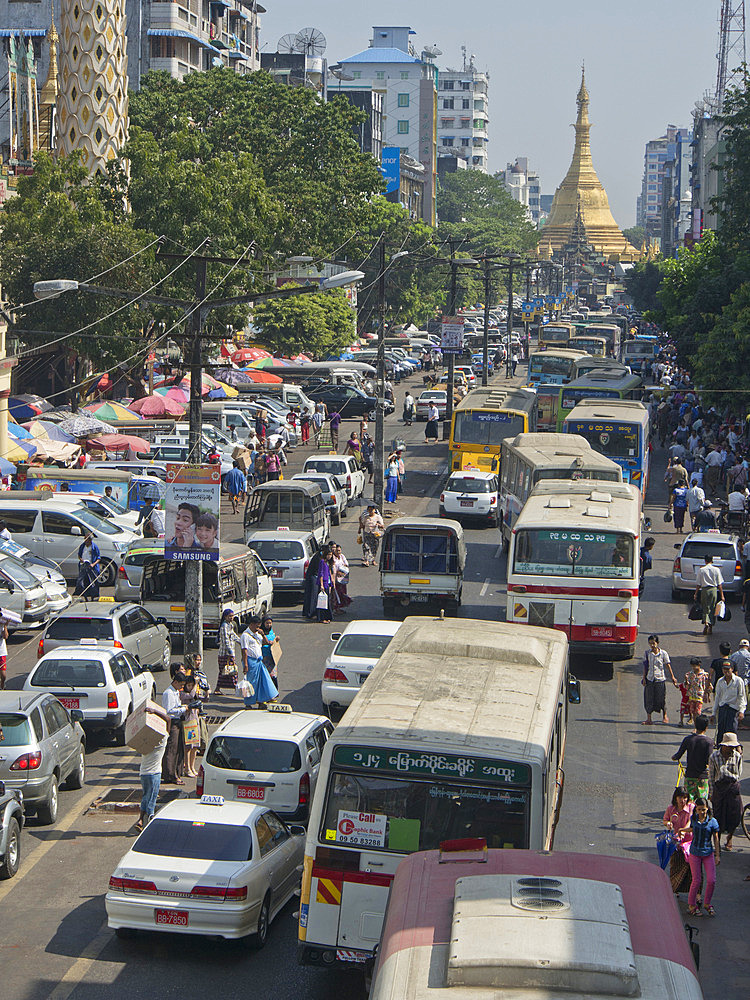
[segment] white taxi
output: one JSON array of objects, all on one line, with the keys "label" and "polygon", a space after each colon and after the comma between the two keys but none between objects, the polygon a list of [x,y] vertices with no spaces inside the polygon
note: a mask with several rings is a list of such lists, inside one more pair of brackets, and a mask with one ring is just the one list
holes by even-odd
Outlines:
[{"label": "white taxi", "polygon": [[198,796],[206,793],[219,794],[230,800],[261,803],[273,809],[286,820],[303,822],[307,820],[320,766],[322,751],[333,729],[330,720],[322,716],[292,711],[290,705],[269,703],[266,711],[240,711],[229,717],[211,736],[198,774],[196,789]]},{"label": "white taxi", "polygon": [[349,706],[402,623],[386,620],[358,620],[348,624],[343,632],[332,633],[331,640],[337,644],[326,660],[321,689],[321,698],[327,709],[342,708]]},{"label": "white taxi", "polygon": [[298,867],[303,861],[305,830],[303,826],[287,826],[273,811],[254,803],[227,802],[220,796],[205,795],[200,800],[180,799],[169,803],[155,815],[113,871],[105,899],[108,924],[121,937],[139,930],[218,935],[224,938],[240,938],[252,935],[255,948],[265,945],[270,923],[292,896],[299,883]]},{"label": "white taxi", "polygon": [[496,473],[465,469],[451,474],[440,496],[439,509],[440,516],[458,519],[465,518],[482,519],[486,524],[498,526],[498,479]]}]

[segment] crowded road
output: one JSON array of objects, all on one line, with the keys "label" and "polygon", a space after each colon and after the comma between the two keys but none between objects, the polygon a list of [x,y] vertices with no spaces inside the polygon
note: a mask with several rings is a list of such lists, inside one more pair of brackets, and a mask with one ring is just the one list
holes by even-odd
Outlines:
[{"label": "crowded road", "polygon": [[[277,1000],[364,996],[359,975],[297,967],[295,901],[273,923],[265,950],[255,954],[245,944],[163,933],[119,941],[106,926],[104,894],[111,871],[132,842],[133,815],[88,808],[107,789],[138,787],[137,756],[127,748],[90,744],[86,787],[61,794],[59,819],[53,827],[40,827],[31,819],[24,832],[22,869],[14,880],[0,884],[0,904],[4,931],[1,942],[3,995],[18,1000],[86,1000],[106,994],[111,1000],[198,995],[218,990],[228,999],[270,994]],[[640,662],[649,632],[658,632],[680,678],[691,656],[713,657],[725,637],[735,649],[744,632],[741,614],[706,638],[687,619],[687,605],[670,601],[670,577],[674,539],[671,526],[664,523],[664,453],[657,449],[646,506],[657,542],[641,608],[639,650],[635,660],[619,664],[573,660],[572,671],[582,682],[582,704],[571,707],[565,763],[565,794],[555,844],[558,849],[605,853],[656,861],[654,839],[675,783],[677,769],[670,759],[685,732],[678,727],[679,692],[668,692],[670,724],[644,727]],[[701,927],[701,983],[707,1000],[746,995],[750,989],[743,921],[750,885],[742,880],[750,870],[750,844],[738,833],[734,853],[722,857],[715,898],[716,920],[690,921]],[[304,621],[298,604],[282,596],[275,601],[274,625],[284,651],[279,668],[281,696],[297,710],[321,713],[320,682],[333,628]],[[447,469],[447,443],[424,444],[424,424],[404,427],[399,418],[406,383],[396,387],[396,412],[386,420],[386,443],[398,435],[406,441],[406,487],[393,512],[437,515],[437,500]],[[461,616],[482,619],[505,618],[505,558],[496,529],[468,526],[466,532],[468,555]],[[331,534],[342,546],[352,566],[349,594],[355,599],[344,620],[382,617],[377,570],[361,567],[356,543],[358,507]],[[9,686],[17,689],[36,658],[37,637],[17,637],[9,641]],[[222,539],[241,541],[241,518],[223,506]],[[217,720],[239,707],[236,697],[211,698],[208,715]],[[292,451],[286,476],[300,470],[310,447]],[[216,650],[208,649],[205,658],[210,682],[217,678]],[[156,676],[160,692],[167,682],[163,673]],[[408,384],[417,396],[421,379]]]}]

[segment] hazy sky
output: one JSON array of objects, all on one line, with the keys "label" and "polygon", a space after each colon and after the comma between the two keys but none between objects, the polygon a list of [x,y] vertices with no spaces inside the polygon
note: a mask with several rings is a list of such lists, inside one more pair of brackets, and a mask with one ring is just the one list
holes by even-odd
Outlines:
[{"label": "hazy sky", "polygon": [[636,198],[640,191],[645,141],[662,135],[667,124],[690,127],[693,104],[715,84],[719,0],[530,0],[378,0],[377,4],[320,0],[314,5],[302,0],[262,0],[261,41],[265,51],[275,51],[279,36],[311,25],[321,29],[328,40],[326,56],[330,64],[367,48],[373,25],[409,25],[418,33],[412,38],[416,48],[436,44],[444,53],[437,61],[441,67],[462,68],[461,45],[475,55],[477,68],[490,72],[490,169],[494,173],[519,156],[528,156],[531,166],[540,172],[543,193],[554,194],[570,163],[581,64],[584,59],[589,92],[593,162],[608,193],[613,214],[622,227],[634,225]]}]

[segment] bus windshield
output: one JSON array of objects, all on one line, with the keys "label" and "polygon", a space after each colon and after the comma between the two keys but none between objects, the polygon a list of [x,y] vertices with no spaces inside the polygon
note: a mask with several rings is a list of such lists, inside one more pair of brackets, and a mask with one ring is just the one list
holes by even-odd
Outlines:
[{"label": "bus windshield", "polygon": [[639,457],[639,426],[625,424],[607,425],[605,430],[600,424],[589,423],[584,425],[580,423],[571,428],[571,432],[582,435],[590,444],[594,450],[612,459],[621,459],[628,458],[635,459]]},{"label": "bus windshield", "polygon": [[654,355],[654,345],[648,342],[638,341],[630,341],[625,346],[625,355],[632,356],[650,357]]},{"label": "bus windshield", "polygon": [[542,338],[544,342],[551,343],[566,344],[570,336],[570,328],[565,326],[560,327],[547,325],[542,329]]},{"label": "bus windshield", "polygon": [[530,363],[530,374],[549,375],[566,377],[570,376],[572,369],[572,363],[569,358],[557,357],[552,354],[541,353],[532,355]]},{"label": "bus windshield", "polygon": [[516,539],[514,569],[516,573],[528,575],[633,578],[634,541],[632,536],[619,532],[586,532],[579,529],[519,529]]},{"label": "bus windshield", "polygon": [[455,418],[454,443],[459,444],[494,445],[499,447],[503,439],[507,437],[514,437],[524,432],[524,416],[520,414],[484,411],[464,411],[456,413]]},{"label": "bus windshield", "polygon": [[[442,841],[470,837],[484,837],[488,847],[511,847],[520,849],[528,845],[529,793],[527,789],[481,786],[454,780],[404,778],[393,776],[332,772],[329,783],[328,798],[319,835],[321,843],[332,846],[330,833],[338,843],[401,853],[437,849]],[[368,830],[341,834],[346,819],[354,819],[367,813]]]}]

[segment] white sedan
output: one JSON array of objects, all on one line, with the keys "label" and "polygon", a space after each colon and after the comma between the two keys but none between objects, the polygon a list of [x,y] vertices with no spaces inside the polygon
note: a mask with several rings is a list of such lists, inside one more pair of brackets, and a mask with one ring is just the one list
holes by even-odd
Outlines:
[{"label": "white sedan", "polygon": [[288,826],[272,811],[255,803],[227,802],[220,796],[205,795],[200,800],[181,799],[168,803],[151,821],[119,863],[111,877],[105,902],[109,925],[121,937],[140,930],[216,935],[226,938],[242,938],[253,934],[253,946],[262,947],[267,940],[269,925],[295,892],[299,882],[298,866],[302,864],[306,830],[301,826]]},{"label": "white sedan", "polygon": [[428,419],[429,408],[433,404],[437,406],[439,418],[441,419],[445,418],[447,403],[447,390],[439,389],[424,390],[416,401],[416,417],[417,421]]},{"label": "white sedan", "polygon": [[497,526],[498,522],[498,479],[495,473],[472,470],[461,470],[451,474],[440,496],[439,512],[441,517],[461,518],[466,517],[481,519],[486,523]]},{"label": "white sedan", "polygon": [[327,709],[349,706],[376,663],[387,647],[400,626],[399,622],[384,620],[360,620],[349,623],[343,632],[331,634],[331,640],[337,643],[326,661],[321,688],[322,700]]}]

